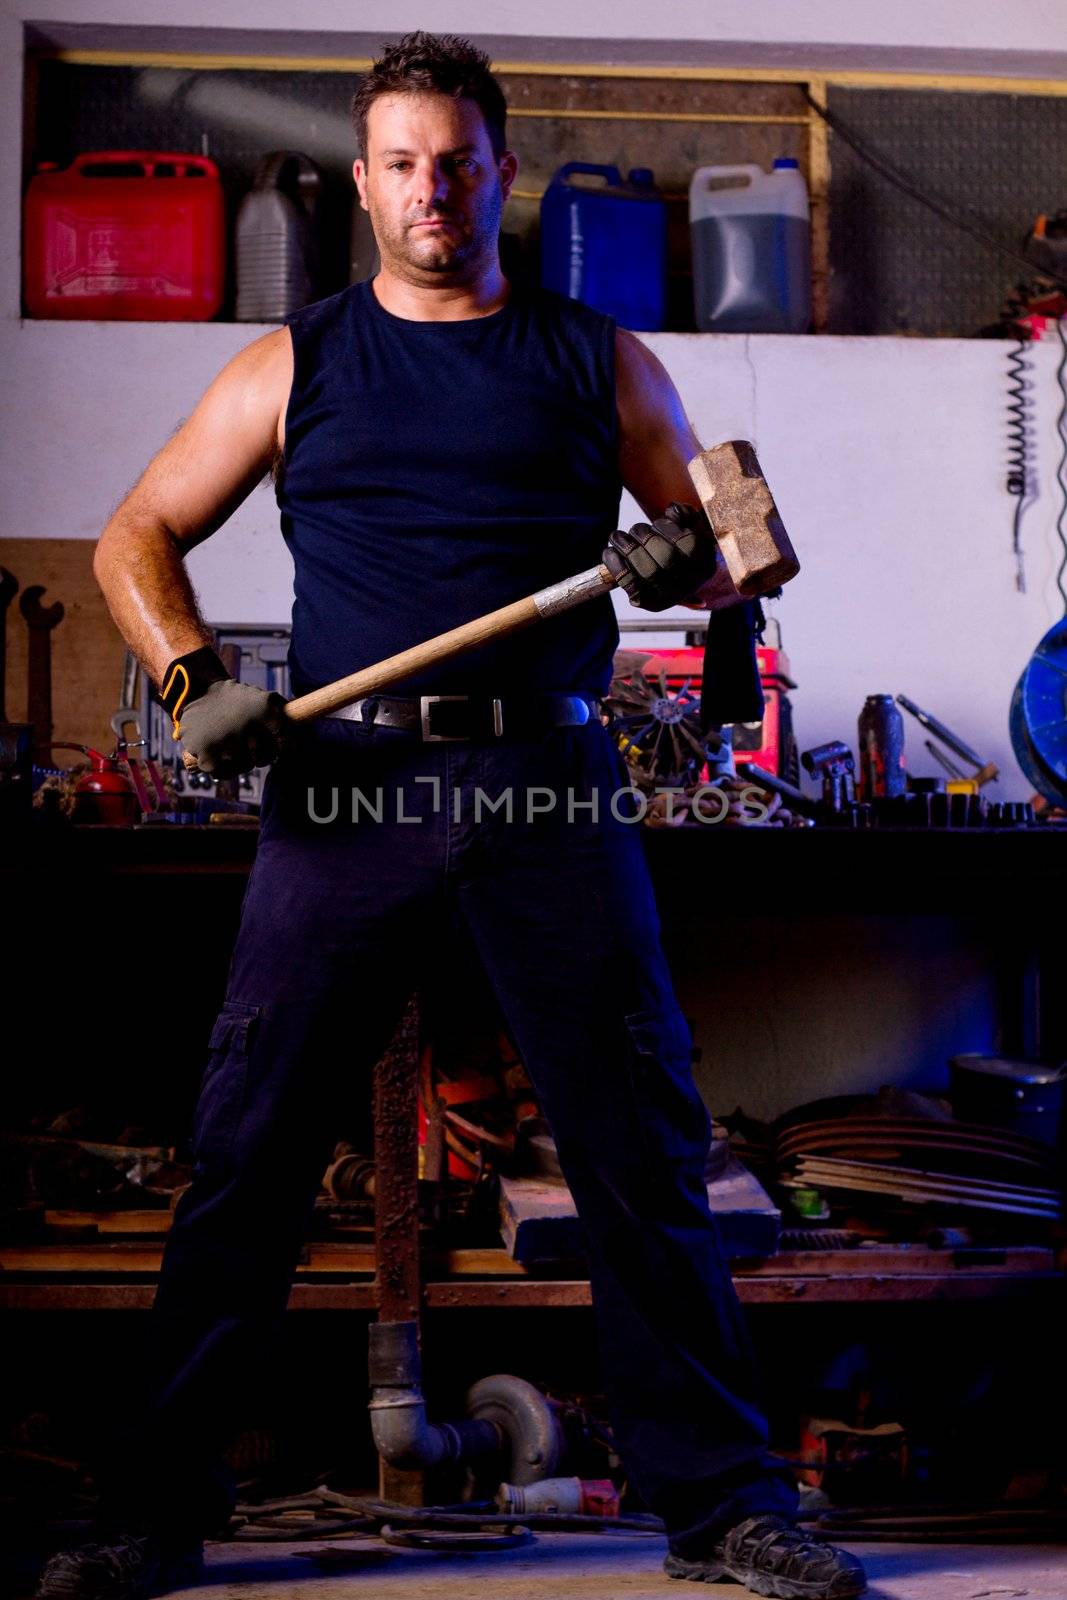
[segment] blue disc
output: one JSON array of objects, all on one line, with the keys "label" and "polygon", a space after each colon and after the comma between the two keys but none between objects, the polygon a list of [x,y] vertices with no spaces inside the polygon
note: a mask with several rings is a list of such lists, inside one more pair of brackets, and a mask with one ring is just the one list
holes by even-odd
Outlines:
[{"label": "blue disc", "polygon": [[1029,740],[1023,714],[1023,702],[1024,672],[1013,692],[1009,717],[1009,726],[1013,749],[1021,771],[1036,791],[1051,805],[1059,806],[1063,804],[1064,796],[1053,784],[1050,777],[1040,766]]},{"label": "blue disc", "polygon": [[1067,785],[1067,617],[1047,632],[1035,651],[1021,679],[1022,714],[1030,743],[1037,758],[1058,784]]}]

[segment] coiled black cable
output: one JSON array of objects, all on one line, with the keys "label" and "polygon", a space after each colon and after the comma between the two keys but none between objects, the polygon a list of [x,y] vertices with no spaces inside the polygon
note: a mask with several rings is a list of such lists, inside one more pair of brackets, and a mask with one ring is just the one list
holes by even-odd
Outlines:
[{"label": "coiled black cable", "polygon": [[1028,339],[1020,332],[1017,342],[1008,354],[1008,472],[1005,487],[1016,501],[1012,525],[1012,550],[1016,563],[1016,587],[1018,592],[1025,593],[1025,577],[1021,545],[1021,521],[1029,483],[1028,462],[1029,447],[1028,443],[1025,351]]}]

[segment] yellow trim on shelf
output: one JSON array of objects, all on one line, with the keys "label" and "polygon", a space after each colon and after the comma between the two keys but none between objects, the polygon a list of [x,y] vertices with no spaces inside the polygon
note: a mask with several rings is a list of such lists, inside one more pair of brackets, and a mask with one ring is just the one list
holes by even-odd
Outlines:
[{"label": "yellow trim on shelf", "polygon": [[[494,61],[493,72],[504,75],[605,78],[672,81],[807,84],[815,80],[834,87],[881,88],[1067,96],[1067,79],[896,71],[827,70],[810,68],[658,67],[512,61]],[[347,72],[365,72],[373,65],[371,57],[318,56],[180,51],[120,50],[47,47],[30,50],[35,59],[52,59],[79,65],[156,67],[182,69]]]},{"label": "yellow trim on shelf", "polygon": [[[829,324],[830,254],[830,164],[829,125],[813,108],[809,113],[807,175],[811,222],[810,243],[812,279],[812,325],[814,333],[824,332]],[[827,101],[827,87],[825,79],[811,79],[808,85],[808,93],[818,106],[825,108]]]},{"label": "yellow trim on shelf", "polygon": [[533,108],[508,106],[508,119],[518,118],[647,121],[687,123],[763,124],[807,126],[810,114],[778,115],[751,113],[728,113],[682,112],[612,109]]}]

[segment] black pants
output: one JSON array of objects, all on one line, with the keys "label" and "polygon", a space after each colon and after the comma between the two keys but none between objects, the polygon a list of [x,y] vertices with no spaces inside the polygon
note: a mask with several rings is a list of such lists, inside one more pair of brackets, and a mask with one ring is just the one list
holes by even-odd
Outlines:
[{"label": "black pants", "polygon": [[[153,1316],[156,1381],[139,1429],[154,1441],[151,1492],[172,1523],[206,1518],[211,1467],[239,1392],[284,1309],[309,1210],[338,1128],[338,1106],[382,1054],[405,999],[459,920],[472,939],[554,1133],[562,1167],[586,1231],[603,1372],[619,1453],[649,1506],[665,1518],[677,1554],[698,1554],[721,1531],[755,1511],[793,1513],[797,1499],[789,1471],[766,1454],[766,1429],[747,1332],[709,1210],[702,1174],[710,1123],[691,1075],[689,1033],[672,991],[643,851],[615,745],[599,723],[486,744],[424,743],[401,732],[332,721],[300,757],[285,757],[268,776],[259,849],[245,899],[225,1004],[214,1028],[196,1116],[194,1179],[175,1212]],[[164,1453],[173,1485],[164,1493],[157,1474]],[[138,1492],[126,1477],[127,1507]]]}]

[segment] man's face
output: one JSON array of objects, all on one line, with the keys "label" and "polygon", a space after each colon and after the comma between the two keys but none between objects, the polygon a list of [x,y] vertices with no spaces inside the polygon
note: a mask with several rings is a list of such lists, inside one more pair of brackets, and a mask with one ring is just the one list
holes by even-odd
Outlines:
[{"label": "man's face", "polygon": [[417,285],[473,279],[485,266],[497,261],[501,213],[518,166],[513,154],[506,151],[499,161],[494,157],[482,113],[473,101],[432,93],[386,95],[374,101],[368,113],[366,160],[356,160],[353,171],[361,203],[369,214],[383,264],[398,276]]}]

